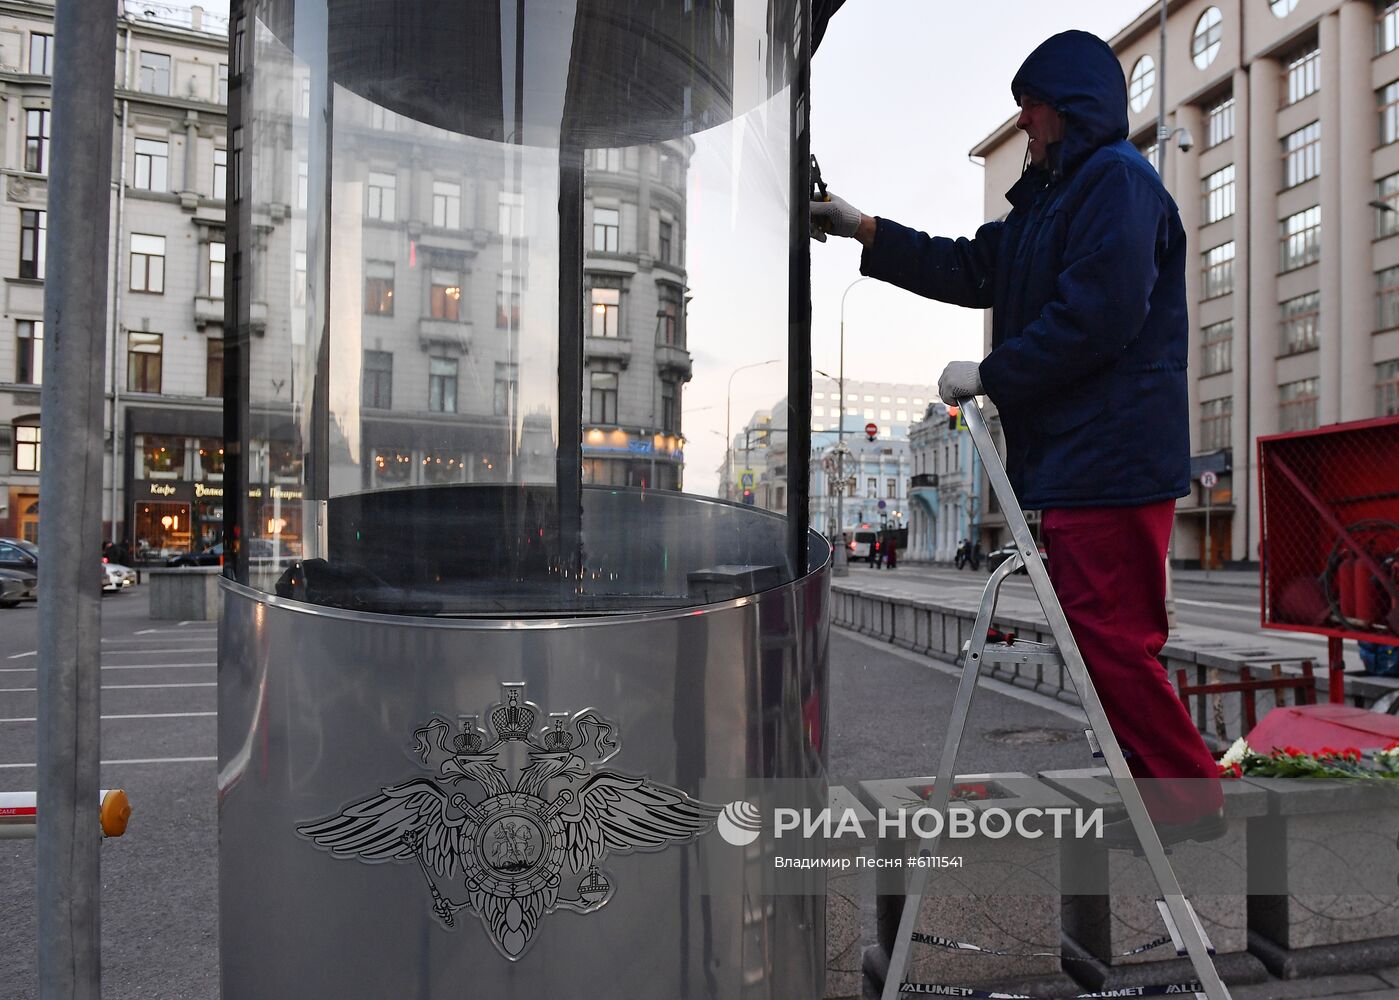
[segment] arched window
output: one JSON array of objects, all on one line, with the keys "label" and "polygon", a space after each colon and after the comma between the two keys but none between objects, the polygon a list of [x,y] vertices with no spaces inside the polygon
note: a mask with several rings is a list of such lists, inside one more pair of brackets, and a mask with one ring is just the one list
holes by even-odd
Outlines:
[{"label": "arched window", "polygon": [[1222,14],[1218,8],[1213,6],[1206,9],[1197,22],[1192,41],[1192,55],[1195,65],[1201,69],[1207,68],[1213,61],[1221,47],[1222,27]]},{"label": "arched window", "polygon": [[1283,18],[1289,15],[1297,6],[1299,0],[1270,0],[1270,7],[1274,15],[1279,18]]},{"label": "arched window", "polygon": [[1149,55],[1143,55],[1136,62],[1131,73],[1129,84],[1129,95],[1130,105],[1133,112],[1142,111],[1150,101],[1154,90],[1156,73],[1154,59]]}]

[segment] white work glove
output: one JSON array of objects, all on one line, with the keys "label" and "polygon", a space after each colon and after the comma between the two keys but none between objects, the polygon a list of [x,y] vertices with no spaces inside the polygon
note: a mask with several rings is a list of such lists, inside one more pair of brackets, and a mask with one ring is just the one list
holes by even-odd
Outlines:
[{"label": "white work glove", "polygon": [[811,235],[816,241],[825,242],[828,233],[838,236],[849,238],[855,237],[862,215],[860,211],[840,197],[828,193],[829,201],[810,201]]},{"label": "white work glove", "polygon": [[982,394],[983,389],[979,373],[979,363],[966,361],[953,361],[947,365],[938,381],[938,393],[945,404],[952,405],[962,399]]}]

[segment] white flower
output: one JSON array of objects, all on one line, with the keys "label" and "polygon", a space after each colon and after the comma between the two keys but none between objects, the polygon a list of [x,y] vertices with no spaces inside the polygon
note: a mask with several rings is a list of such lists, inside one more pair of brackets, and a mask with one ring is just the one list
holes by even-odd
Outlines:
[{"label": "white flower", "polygon": [[1220,766],[1227,767],[1241,763],[1251,751],[1244,737],[1240,737],[1229,748],[1220,761]]}]

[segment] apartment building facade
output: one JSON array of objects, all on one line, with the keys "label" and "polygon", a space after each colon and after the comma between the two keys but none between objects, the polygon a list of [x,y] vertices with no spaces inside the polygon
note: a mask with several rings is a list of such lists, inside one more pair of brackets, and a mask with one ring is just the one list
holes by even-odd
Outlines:
[{"label": "apartment building facade", "polygon": [[[1178,205],[1189,243],[1190,370],[1192,494],[1178,503],[1173,558],[1187,565],[1255,562],[1260,544],[1254,443],[1259,436],[1399,413],[1399,164],[1399,3],[1367,0],[1182,0],[1168,5],[1165,72],[1160,73],[1159,5],[1150,7],[1111,40],[1128,82],[1131,139],[1158,168]],[[985,160],[985,215],[994,219],[1009,211],[1003,196],[1021,171],[1025,141],[1010,119],[971,151]],[[1157,127],[1163,74],[1167,112],[1164,130]],[[1199,476],[1215,472],[1216,483],[1207,499]]]},{"label": "apartment building facade", "polygon": [[[116,45],[116,92],[112,211],[109,236],[109,311],[104,534],[159,549],[185,549],[216,541],[222,520],[222,338],[224,279],[224,195],[228,145],[226,113],[228,74],[226,23],[197,9],[146,14],[132,7],[121,17]],[[0,534],[37,539],[42,459],[40,412],[53,46],[53,5],[45,2],[0,2],[0,88],[4,189],[0,197],[0,274],[4,275],[5,307],[0,322]]]},{"label": "apartment building facade", "polygon": [[982,512],[982,488],[979,459],[963,420],[941,402],[929,403],[922,419],[909,429],[912,472],[909,493],[909,536],[907,558],[940,562],[951,562],[962,539],[979,539]]}]

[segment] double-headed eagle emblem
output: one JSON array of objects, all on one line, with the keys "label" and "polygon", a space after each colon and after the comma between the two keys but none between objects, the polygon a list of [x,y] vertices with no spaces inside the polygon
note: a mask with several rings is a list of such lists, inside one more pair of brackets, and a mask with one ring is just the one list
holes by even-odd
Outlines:
[{"label": "double-headed eagle emblem", "polygon": [[438,716],[414,732],[413,755],[432,776],[414,778],[346,806],[338,814],[298,826],[299,833],[335,856],[368,862],[415,862],[425,880],[435,915],[447,927],[455,926],[454,914],[468,908],[480,918],[495,945],[509,959],[518,960],[529,947],[543,915],[561,909],[592,913],[611,899],[613,885],[599,866],[609,854],[660,850],[672,843],[688,841],[709,830],[722,807],[690,799],[682,792],[646,779],[597,768],[621,749],[614,726],[592,710],[551,715],[552,724],[536,731],[539,708],[524,700],[524,684],[504,684],[502,701],[487,712],[490,735],[477,727],[478,716],[461,716],[459,732]]}]

